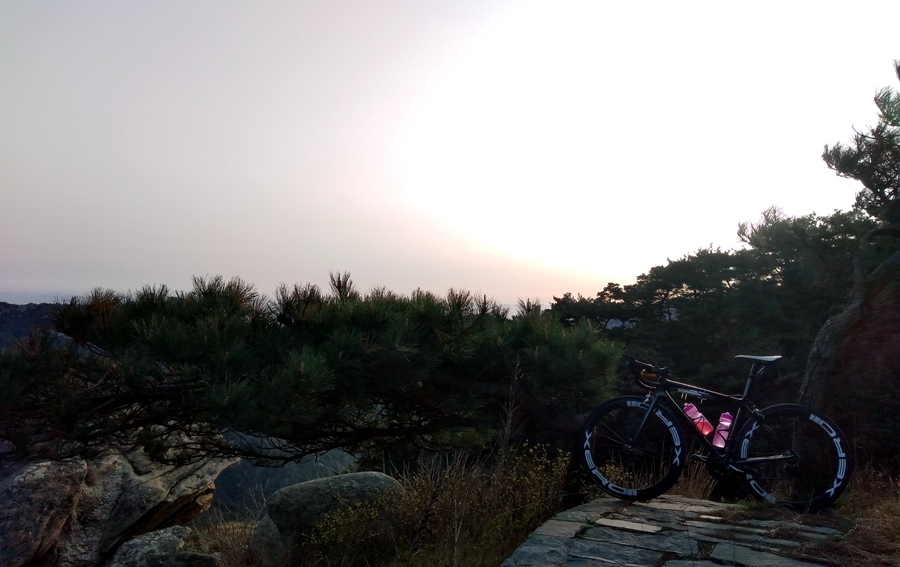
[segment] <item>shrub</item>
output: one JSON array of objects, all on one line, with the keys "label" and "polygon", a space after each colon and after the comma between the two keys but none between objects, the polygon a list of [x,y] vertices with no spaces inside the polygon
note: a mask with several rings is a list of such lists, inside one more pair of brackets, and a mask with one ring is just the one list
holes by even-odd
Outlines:
[{"label": "shrub", "polygon": [[491,467],[485,462],[467,462],[463,457],[440,457],[420,462],[416,469],[398,474],[398,485],[369,503],[339,510],[326,516],[309,537],[303,549],[294,550],[293,563],[299,565],[341,565],[444,566],[451,567],[499,565],[537,527],[557,512],[564,494],[567,460],[565,456],[551,458],[545,447],[521,447],[502,454]]}]

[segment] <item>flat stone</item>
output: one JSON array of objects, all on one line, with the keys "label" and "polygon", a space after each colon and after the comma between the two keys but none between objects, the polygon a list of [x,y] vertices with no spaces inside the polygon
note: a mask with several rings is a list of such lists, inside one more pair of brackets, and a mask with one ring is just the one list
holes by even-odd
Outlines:
[{"label": "flat stone", "polygon": [[737,532],[731,534],[733,538],[749,543],[762,545],[769,548],[792,547],[799,547],[803,544],[797,541],[775,538],[763,535],[749,534]]},{"label": "flat stone", "polygon": [[575,507],[570,510],[576,510],[598,512],[603,513],[610,510],[620,508],[624,508],[628,503],[622,500],[614,498],[601,497],[589,502]]},{"label": "flat stone", "polygon": [[591,522],[610,513],[612,511],[622,507],[626,504],[621,500],[609,498],[600,498],[589,503],[581,505],[556,515],[555,519],[579,522]]},{"label": "flat stone", "polygon": [[641,533],[635,533],[624,531],[616,531],[600,527],[589,529],[578,538],[585,540],[653,550],[653,551],[674,553],[685,556],[689,556],[698,553],[697,539],[690,538],[683,532]]},{"label": "flat stone", "polygon": [[535,531],[529,539],[504,563],[502,567],[723,567],[825,567],[812,558],[796,559],[790,556],[800,551],[808,541],[842,534],[833,528],[813,527],[784,521],[754,520],[726,521],[720,513],[727,505],[667,496],[650,502],[627,503],[605,498],[557,515]]},{"label": "flat stone", "polygon": [[780,528],[799,531],[800,532],[809,533],[813,538],[812,534],[827,536],[842,535],[840,531],[828,527],[810,526],[789,522],[770,520],[747,520],[742,522],[747,525],[758,526],[769,528]]},{"label": "flat stone", "polygon": [[701,514],[711,514],[721,510],[721,508],[701,505],[694,505],[685,503],[667,502],[643,502],[641,503],[635,503],[635,506],[641,506],[666,510],[685,512],[691,512]]},{"label": "flat stone", "polygon": [[562,567],[600,567],[617,566],[621,565],[620,563],[610,560],[597,557],[575,557],[569,556]]},{"label": "flat stone", "polygon": [[560,565],[566,560],[569,550],[574,540],[567,537],[558,537],[539,534],[532,534],[513,554],[502,563],[501,567],[552,566]]},{"label": "flat stone", "polygon": [[639,519],[651,524],[663,527],[670,527],[676,529],[680,529],[684,518],[683,514],[676,512],[661,510],[650,508],[640,508],[634,507],[629,509],[627,514],[611,514],[607,517],[618,519],[628,520]]},{"label": "flat stone", "polygon": [[553,519],[572,522],[583,523],[591,523],[604,515],[596,513],[572,509],[556,514]]},{"label": "flat stone", "polygon": [[661,531],[662,527],[644,523],[605,518],[600,518],[593,523],[603,526],[649,533],[655,533]]},{"label": "flat stone", "polygon": [[615,498],[599,498],[592,502],[571,508],[553,517],[558,520],[566,520],[572,522],[591,522],[608,514],[614,510],[625,506],[625,502]]},{"label": "flat stone", "polygon": [[762,534],[767,533],[767,530],[760,528],[756,528],[722,522],[717,523],[697,521],[695,520],[687,520],[683,523],[689,527],[717,531],[730,531]]},{"label": "flat stone", "polygon": [[746,567],[827,567],[820,564],[811,563],[766,552],[756,550],[743,546],[730,543],[719,543],[714,549],[710,558],[726,562],[737,563]]},{"label": "flat stone", "polygon": [[714,507],[722,509],[727,507],[729,505],[709,500],[691,498],[676,494],[663,494],[656,499],[660,501],[668,501],[702,505]]},{"label": "flat stone", "polygon": [[[569,551],[569,558],[576,560],[585,560],[599,562],[607,562],[613,565],[632,566],[654,566],[660,563],[661,553],[641,548],[636,548],[614,544],[608,544],[580,539],[575,539]],[[565,565],[569,565],[568,561]]]},{"label": "flat stone", "polygon": [[586,528],[585,524],[568,521],[559,520],[555,518],[547,521],[536,529],[533,534],[562,537],[573,537]]}]

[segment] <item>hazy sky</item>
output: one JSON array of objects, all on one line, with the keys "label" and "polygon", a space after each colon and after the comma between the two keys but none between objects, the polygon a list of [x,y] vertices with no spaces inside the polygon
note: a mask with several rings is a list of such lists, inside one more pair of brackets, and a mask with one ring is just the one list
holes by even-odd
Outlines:
[{"label": "hazy sky", "polygon": [[240,276],[270,294],[279,282],[326,283],[329,271],[349,271],[363,290],[380,284],[405,294],[418,287],[441,293],[450,287],[465,287],[513,304],[518,296],[550,300],[566,291],[592,295],[610,281],[627,283],[650,268],[709,245],[736,248],[736,226],[775,204],[790,214],[825,213],[852,205],[856,184],[836,178],[819,159],[823,148],[874,122],[873,96],[880,87],[898,85],[890,62],[900,56],[900,2],[600,2],[468,0],[235,2],[223,1],[0,1],[0,301],[22,302],[83,293],[96,286],[127,290],[154,283],[187,290],[192,275]]}]

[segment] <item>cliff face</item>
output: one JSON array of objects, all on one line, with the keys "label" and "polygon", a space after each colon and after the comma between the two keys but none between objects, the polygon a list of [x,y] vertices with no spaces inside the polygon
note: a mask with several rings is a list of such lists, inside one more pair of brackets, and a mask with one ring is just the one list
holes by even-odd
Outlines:
[{"label": "cliff face", "polygon": [[26,305],[19,305],[0,302],[0,350],[12,345],[15,340],[26,337],[32,328],[46,327],[50,325],[53,311],[56,304],[48,303],[30,303]]}]

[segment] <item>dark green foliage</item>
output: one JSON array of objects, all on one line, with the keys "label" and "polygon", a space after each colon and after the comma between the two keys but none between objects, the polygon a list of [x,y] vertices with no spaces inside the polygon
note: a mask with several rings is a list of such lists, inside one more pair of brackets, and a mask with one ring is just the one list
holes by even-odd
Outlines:
[{"label": "dark green foliage", "polygon": [[[651,269],[631,285],[610,284],[594,298],[564,296],[556,298],[551,310],[566,324],[589,319],[639,357],[673,368],[680,377],[728,392],[738,391],[746,370],[730,361],[735,354],[781,354],[781,380],[764,379],[757,399],[763,403],[798,399],[823,411],[840,423],[855,441],[854,452],[900,470],[900,422],[897,418],[900,387],[900,316],[900,252],[897,241],[900,236],[900,94],[887,87],[874,97],[880,113],[878,125],[856,134],[850,143],[826,147],[822,159],[840,176],[862,182],[853,211],[788,218],[775,208],[765,211],[757,224],[740,224],[738,235],[747,248],[733,251],[706,249]],[[899,60],[894,67],[900,79]]]},{"label": "dark green foliage", "polygon": [[[740,391],[748,368],[732,360],[736,354],[779,354],[785,357],[779,365],[781,380],[766,380],[760,393],[776,402],[796,398],[809,349],[823,322],[845,299],[853,284],[853,260],[860,236],[878,225],[862,211],[836,212],[828,216],[813,215],[787,217],[774,207],[764,212],[758,224],[741,224],[738,235],[748,248],[737,250],[704,249],[641,274],[633,285],[610,284],[594,298],[555,297],[551,309],[566,323],[589,319],[605,330],[607,335],[624,343],[628,351],[655,363],[671,366],[680,377],[729,392]],[[890,252],[885,248],[870,248],[867,262],[876,263]]]},{"label": "dark green foliage", "polygon": [[[890,88],[883,88],[874,98],[879,111],[879,123],[865,132],[856,132],[850,146],[838,143],[831,147],[826,146],[822,156],[826,164],[840,176],[860,181],[864,187],[857,195],[857,206],[886,225],[900,227],[900,94]],[[895,71],[900,80],[900,61],[894,61]]]},{"label": "dark green foliage", "polygon": [[[281,287],[273,300],[267,300],[240,279],[195,278],[192,292],[171,294],[165,287],[143,289],[131,295],[100,289],[60,307],[54,324],[71,341],[56,345],[47,334],[37,334],[0,357],[0,439],[12,440],[20,455],[45,451],[56,456],[100,450],[111,444],[144,446],[159,461],[180,462],[211,454],[268,457],[273,464],[336,448],[357,452],[375,447],[410,446],[438,449],[484,444],[514,402],[522,425],[515,433],[525,439],[561,441],[574,430],[575,416],[588,410],[606,396],[608,375],[620,352],[587,323],[564,329],[550,314],[534,310],[511,317],[495,302],[453,289],[443,298],[421,291],[403,297],[380,288],[362,296],[346,274],[331,275],[332,294],[323,294],[316,286]],[[266,441],[225,444],[218,434],[229,432]]]}]

